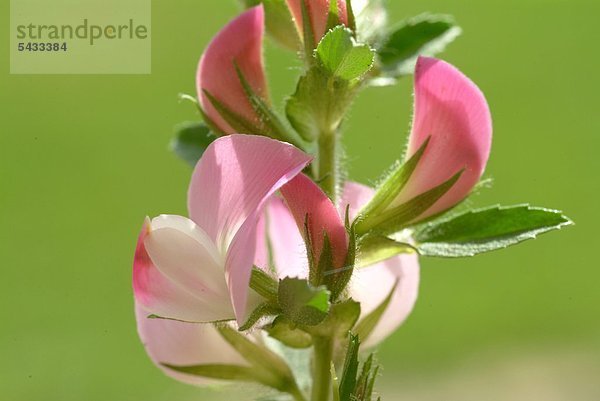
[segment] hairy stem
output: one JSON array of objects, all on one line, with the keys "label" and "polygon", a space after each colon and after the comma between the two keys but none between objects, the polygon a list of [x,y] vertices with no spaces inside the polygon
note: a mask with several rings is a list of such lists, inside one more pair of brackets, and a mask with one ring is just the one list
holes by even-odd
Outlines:
[{"label": "hairy stem", "polygon": [[331,381],[331,363],[333,355],[333,343],[332,339],[326,338],[314,338],[313,376],[312,401],[329,401],[332,392]]},{"label": "hairy stem", "polygon": [[325,132],[321,132],[319,139],[317,163],[318,161],[318,174],[316,178],[319,182],[321,187],[324,191],[332,200],[335,204],[336,200],[338,181],[338,167],[337,136],[334,131],[327,131]]}]

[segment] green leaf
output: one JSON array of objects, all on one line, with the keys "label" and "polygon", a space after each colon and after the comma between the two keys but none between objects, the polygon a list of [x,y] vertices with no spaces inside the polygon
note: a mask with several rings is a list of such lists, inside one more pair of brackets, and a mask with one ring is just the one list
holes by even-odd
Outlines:
[{"label": "green leaf", "polygon": [[359,78],[369,71],[373,65],[375,53],[367,44],[357,44],[353,36],[352,31],[342,26],[337,26],[326,34],[317,47],[316,53],[323,67],[334,77],[347,81],[351,81]]},{"label": "green leaf", "polygon": [[309,9],[307,2],[310,0],[300,0],[301,5],[301,9],[303,32],[303,39],[305,54],[306,61],[309,66],[314,63],[313,51],[316,41],[315,37],[314,28],[311,21]]},{"label": "green leaf", "polygon": [[301,149],[305,147],[303,142],[293,130],[287,126],[284,122],[259,95],[256,94],[249,83],[246,79],[238,65],[234,61],[234,66],[240,82],[249,102],[259,117],[262,125],[262,130],[264,134],[281,141],[285,141],[290,143]]},{"label": "green leaf", "polygon": [[180,158],[185,161],[193,167],[195,166],[206,149],[216,138],[205,124],[198,122],[186,122],[177,126],[175,130],[176,132],[175,136],[170,144],[170,149]]},{"label": "green leaf", "polygon": [[359,319],[361,311],[360,304],[352,299],[345,300],[346,301],[338,303],[332,305],[328,316],[323,322],[316,326],[306,327],[301,328],[314,336],[324,338],[329,338],[331,337],[341,339],[346,338]]},{"label": "green leaf", "polygon": [[[357,237],[354,226],[346,224],[349,240],[348,251],[343,268],[337,270],[333,276],[334,280],[328,284],[328,288],[330,288],[332,292],[332,300],[336,301],[346,288],[352,277],[356,263],[357,243]],[[346,218],[346,222],[348,224],[349,216],[347,213]]]},{"label": "green leaf", "polygon": [[345,360],[343,372],[340,382],[339,390],[340,400],[351,400],[351,394],[353,394],[357,383],[358,365],[358,355],[360,343],[358,336],[351,334]]},{"label": "green leaf", "polygon": [[265,25],[268,33],[276,42],[289,49],[296,51],[300,49],[302,42],[287,4],[286,0],[262,0],[265,16]]},{"label": "green leaf", "polygon": [[383,261],[400,254],[406,254],[415,253],[416,249],[410,244],[399,242],[384,236],[367,236],[360,244],[356,267],[360,268],[370,266],[379,262]]},{"label": "green leaf", "polygon": [[312,344],[312,339],[310,335],[294,326],[292,323],[283,316],[279,316],[268,326],[264,327],[264,329],[269,335],[271,337],[291,348],[298,349],[302,349],[310,347]]},{"label": "green leaf", "polygon": [[[310,281],[314,285],[325,285],[329,289],[328,284],[332,281],[333,277],[329,277],[335,273],[330,269],[334,266],[333,257],[333,251],[329,237],[326,232],[323,235],[323,243],[320,258],[315,265],[316,269],[312,275],[314,281]],[[311,238],[308,243],[312,245],[315,240]]]},{"label": "green leaf", "polygon": [[574,224],[571,220],[559,211],[522,205],[506,207],[497,206],[471,211],[446,219],[428,224],[414,233],[413,237],[417,243],[416,247],[421,254],[426,256],[455,257],[473,256],[477,254],[504,248],[536,237],[541,234]]},{"label": "green leaf", "polygon": [[338,1],[330,1],[329,4],[328,17],[327,21],[326,30],[328,31],[339,25],[341,25],[341,21],[340,19]]},{"label": "green leaf", "polygon": [[305,141],[314,142],[322,132],[331,134],[335,133],[346,114],[348,108],[358,92],[359,86],[354,83],[340,79],[330,79],[329,73],[321,66],[315,66],[299,79],[295,93],[287,100],[286,109],[286,115],[291,124]]},{"label": "green leaf", "polygon": [[323,85],[327,86],[327,80],[323,73],[317,68],[311,68],[308,72],[299,79],[295,93],[287,100],[286,107],[286,115],[290,123],[303,138],[308,141],[314,141],[319,137],[323,119],[316,103],[319,102],[321,106],[325,106],[323,100]]},{"label": "green leaf", "polygon": [[256,267],[254,267],[251,272],[250,287],[256,292],[264,298],[275,303],[277,301],[278,293],[278,282],[268,274],[261,269]]},{"label": "green leaf", "polygon": [[379,185],[375,194],[371,200],[361,211],[358,219],[367,218],[372,214],[376,214],[384,211],[394,200],[404,188],[415,170],[425,151],[432,137],[428,137],[414,155],[409,158],[405,163],[399,164],[394,168],[390,172],[380,185]]},{"label": "green leaf", "polygon": [[357,325],[354,331],[364,342],[373,331],[381,319],[381,318],[387,309],[397,288],[399,281],[397,280],[393,287],[387,296],[381,304],[374,310],[362,319]]},{"label": "green leaf", "polygon": [[278,296],[279,304],[285,316],[293,323],[301,325],[314,326],[320,323],[327,317],[330,307],[330,293],[324,286],[320,287],[313,287],[305,280],[290,277],[280,280]]},{"label": "green leaf", "polygon": [[451,16],[443,15],[423,14],[416,17],[406,20],[391,32],[378,51],[381,68],[389,75],[395,77],[412,73],[416,59],[419,55],[432,56],[440,52],[461,33],[461,29],[457,26]]},{"label": "green leaf", "polygon": [[358,401],[371,401],[372,394],[373,390],[374,382],[378,372],[378,366],[374,366],[374,355],[370,354],[367,360],[362,366],[361,373],[357,381],[356,388],[354,392],[354,399]]},{"label": "green leaf", "polygon": [[263,130],[263,129],[248,119],[232,110],[209,92],[206,90],[202,90],[215,109],[228,124],[235,130],[239,132],[243,132],[248,134],[261,135]]},{"label": "green leaf", "polygon": [[368,216],[356,223],[356,230],[359,235],[378,235],[382,236],[398,232],[410,225],[413,225],[419,222],[418,217],[426,211],[432,206],[455,185],[464,171],[463,169],[448,180],[436,187],[400,205],[373,216]]},{"label": "green leaf", "polygon": [[[359,39],[367,43],[374,45],[378,45],[383,38],[387,37],[388,16],[385,4],[385,0],[367,0],[369,1],[355,2],[362,7],[352,7],[355,21],[354,23],[355,29],[352,28],[351,20],[349,17],[349,27],[356,32]],[[348,0],[347,3],[351,2]]]},{"label": "green leaf", "polygon": [[256,373],[260,375],[263,379],[262,383],[266,385],[281,391],[286,391],[291,387],[295,387],[295,380],[289,366],[282,360],[280,356],[260,345],[252,341],[246,336],[238,332],[227,325],[215,326],[223,338],[242,356],[253,366]]},{"label": "green leaf", "polygon": [[256,325],[259,320],[269,316],[274,316],[280,313],[280,311],[278,307],[269,302],[262,303],[252,311],[244,324],[239,327],[239,331],[243,332],[249,330]]},{"label": "green leaf", "polygon": [[212,364],[185,366],[178,366],[167,364],[161,364],[164,366],[175,371],[182,373],[214,379],[234,381],[255,382],[264,384],[265,378],[254,369],[250,367],[232,365]]},{"label": "green leaf", "polygon": [[354,37],[356,38],[356,29],[357,31],[356,22],[356,18],[352,4],[352,0],[346,0],[346,5],[348,20],[348,27],[352,32]]}]

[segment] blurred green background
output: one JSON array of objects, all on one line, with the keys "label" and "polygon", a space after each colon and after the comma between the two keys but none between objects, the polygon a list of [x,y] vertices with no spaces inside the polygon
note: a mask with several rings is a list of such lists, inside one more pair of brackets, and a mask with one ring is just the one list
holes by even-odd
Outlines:
[{"label": "blurred green background", "polygon": [[[190,169],[166,150],[175,124],[197,118],[191,104],[177,102],[178,92],[194,93],[194,74],[199,56],[212,35],[240,9],[234,1],[153,1],[153,74],[145,76],[9,76],[6,48],[0,56],[0,272],[0,399],[57,401],[142,400],[149,401],[218,399],[227,393],[190,388],[165,377],[148,361],[135,331],[130,283],[131,262],[137,234],[145,216],[166,213],[185,214],[185,198]],[[416,309],[406,324],[382,346],[378,356],[386,368],[380,386],[384,400],[442,401],[495,400],[600,400],[600,272],[595,255],[600,215],[598,211],[600,124],[598,116],[600,85],[600,57],[598,51],[600,3],[594,0],[508,0],[498,1],[423,0],[389,2],[393,21],[425,11],[453,13],[465,32],[443,55],[479,84],[491,104],[495,122],[494,148],[487,175],[495,180],[494,186],[474,198],[475,205],[529,203],[565,210],[578,225],[511,249],[464,260],[423,260],[421,293]],[[403,151],[411,110],[412,81],[408,78],[396,87],[366,90],[357,101],[346,126],[345,142],[352,179],[370,183]],[[299,70],[292,54],[270,47],[267,52],[272,91],[279,105],[293,87]],[[8,21],[8,1],[0,5],[2,16]],[[2,30],[3,42],[8,47],[8,30]]]}]

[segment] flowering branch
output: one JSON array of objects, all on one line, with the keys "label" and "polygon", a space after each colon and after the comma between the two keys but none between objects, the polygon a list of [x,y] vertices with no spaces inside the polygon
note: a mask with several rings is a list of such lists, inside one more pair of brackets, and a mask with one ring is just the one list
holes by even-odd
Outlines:
[{"label": "flowering branch", "polygon": [[[395,29],[387,29],[385,9],[379,0],[246,0],[247,10],[224,27],[213,39],[201,57],[196,78],[197,99],[191,97],[204,121],[181,125],[171,148],[194,168],[188,193],[189,218],[165,215],[144,221],[135,252],[133,280],[138,331],[151,360],[166,374],[188,384],[205,385],[215,380],[253,382],[300,401],[374,401],[379,366],[368,352],[398,328],[410,314],[418,296],[419,256],[465,257],[504,248],[573,223],[559,211],[521,205],[450,212],[468,197],[483,175],[492,145],[492,118],[487,102],[479,87],[455,67],[433,57],[461,32],[450,17],[426,14],[405,21]],[[355,97],[367,87],[389,85],[414,72],[414,115],[405,158],[399,160],[375,189],[344,180],[340,159],[343,122]],[[305,63],[305,69],[281,114],[271,106],[261,48],[265,31],[277,42],[297,52]]]}]

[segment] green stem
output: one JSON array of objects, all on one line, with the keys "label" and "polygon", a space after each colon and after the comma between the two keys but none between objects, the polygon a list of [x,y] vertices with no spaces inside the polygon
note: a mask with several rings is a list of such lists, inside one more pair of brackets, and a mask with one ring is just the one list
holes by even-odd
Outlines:
[{"label": "green stem", "polygon": [[302,393],[298,388],[297,385],[296,387],[289,391],[288,394],[290,394],[293,398],[296,401],[306,401],[306,399]]},{"label": "green stem", "polygon": [[316,178],[319,180],[321,187],[327,195],[331,198],[334,203],[336,202],[338,180],[337,139],[336,133],[331,131],[323,131],[319,137],[318,152],[318,174]]},{"label": "green stem", "polygon": [[331,379],[331,363],[333,356],[333,343],[332,339],[326,338],[314,338],[313,376],[312,401],[329,401],[332,392]]}]

